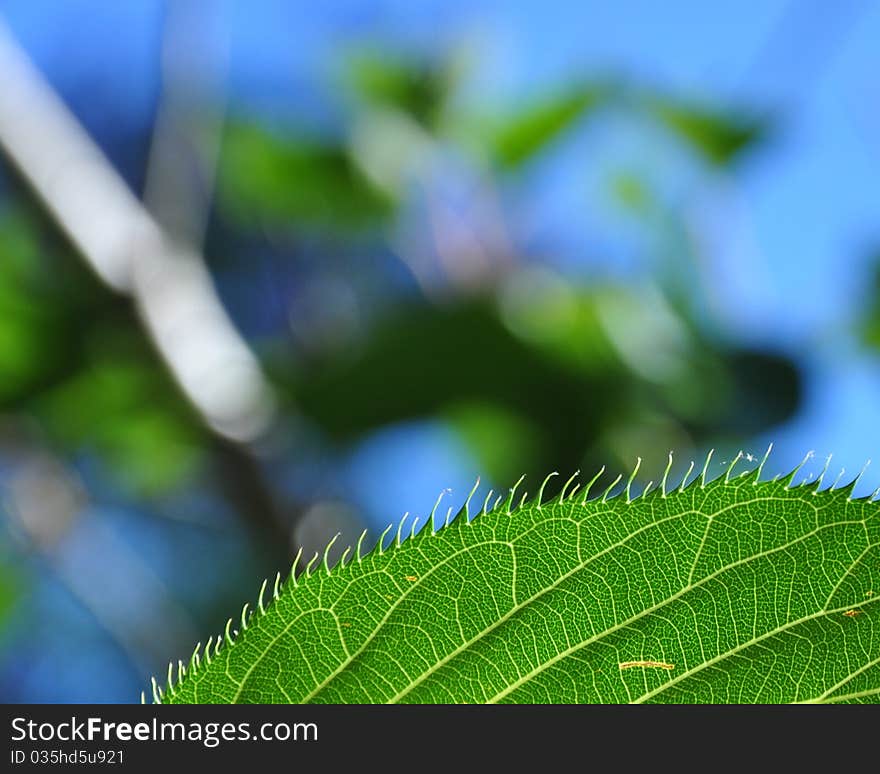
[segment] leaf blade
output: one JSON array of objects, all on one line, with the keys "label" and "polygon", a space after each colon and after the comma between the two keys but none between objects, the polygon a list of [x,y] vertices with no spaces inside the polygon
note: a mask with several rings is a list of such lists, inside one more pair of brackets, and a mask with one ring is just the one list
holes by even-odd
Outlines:
[{"label": "leaf blade", "polygon": [[673,493],[657,490],[630,503],[623,497],[530,504],[453,522],[435,533],[426,531],[390,550],[378,549],[330,572],[317,570],[281,596],[228,647],[183,678],[167,699],[174,701],[459,702],[692,702],[877,701],[880,682],[880,609],[875,591],[880,582],[880,506],[869,500],[851,500],[843,490],[790,489],[790,480],[759,483],[756,474],[697,482]]}]

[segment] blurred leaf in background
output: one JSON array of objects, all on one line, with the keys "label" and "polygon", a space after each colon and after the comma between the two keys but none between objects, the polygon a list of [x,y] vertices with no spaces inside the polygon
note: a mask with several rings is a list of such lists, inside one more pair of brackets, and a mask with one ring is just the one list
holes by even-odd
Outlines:
[{"label": "blurred leaf in background", "polygon": [[255,124],[231,123],[226,128],[219,179],[220,195],[223,199],[224,211],[234,216],[240,224],[278,225],[320,228],[334,234],[375,224],[388,216],[392,203],[365,179],[344,148],[329,141],[292,132],[282,135]]},{"label": "blurred leaf in background", "polygon": [[868,347],[880,352],[880,250],[869,260],[869,282],[866,294],[867,304],[861,316],[859,333],[862,340]]},{"label": "blurred leaf in background", "polygon": [[604,84],[585,84],[559,89],[556,95],[549,93],[533,100],[532,104],[527,104],[494,119],[477,135],[488,148],[489,156],[504,170],[512,170],[522,166],[546,149],[579,121],[604,104],[612,94],[612,88]]},{"label": "blurred leaf in background", "polygon": [[406,56],[402,52],[372,49],[364,49],[351,52],[345,59],[345,77],[356,96],[370,106],[396,110],[411,117],[427,131],[434,131],[441,127],[448,101],[455,87],[458,75],[455,63],[451,58],[433,61],[426,57]]},{"label": "blurred leaf in background", "polygon": [[0,388],[0,411],[22,411],[39,420],[48,438],[63,449],[94,449],[137,494],[156,493],[182,483],[195,469],[198,447],[203,431],[147,342],[132,309],[98,284],[77,261],[61,259],[58,251],[68,249],[40,236],[36,221],[23,213],[8,212],[0,225],[0,253],[3,259],[0,274],[0,335],[3,339],[4,379]]},{"label": "blurred leaf in background", "polygon": [[767,117],[751,115],[748,110],[724,110],[655,94],[651,94],[643,98],[644,105],[650,113],[665,126],[700,153],[710,163],[720,166],[726,166],[738,160],[742,155],[764,143],[769,137],[772,125]]}]

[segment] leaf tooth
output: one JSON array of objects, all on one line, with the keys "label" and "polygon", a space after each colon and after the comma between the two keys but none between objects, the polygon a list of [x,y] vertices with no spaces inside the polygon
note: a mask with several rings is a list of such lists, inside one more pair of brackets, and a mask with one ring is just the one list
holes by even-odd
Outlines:
[{"label": "leaf tooth", "polygon": [[707,481],[708,471],[711,461],[713,455],[715,450],[714,449],[710,449],[707,455],[702,471],[700,479],[701,481],[700,485],[702,489],[706,487]]},{"label": "leaf tooth", "polygon": [[268,578],[265,578],[260,588],[258,596],[258,608],[261,615],[265,613],[265,609],[263,601],[263,597],[268,583]]},{"label": "leaf tooth", "polygon": [[276,601],[280,596],[281,580],[281,576],[280,571],[276,573],[273,590],[273,597]]},{"label": "leaf tooth", "polygon": [[379,554],[382,555],[385,550],[384,544],[384,540],[387,535],[393,528],[393,524],[388,524],[381,534],[378,541]]},{"label": "leaf tooth", "polygon": [[363,542],[366,537],[367,533],[367,529],[364,529],[360,535],[356,546],[355,555],[358,563],[361,563],[362,559],[362,546]]},{"label": "leaf tooth", "polygon": [[586,485],[584,489],[583,496],[581,502],[582,505],[586,503],[587,499],[592,488],[595,483],[602,475],[605,471],[605,466],[603,465],[590,481]]},{"label": "leaf tooth", "polygon": [[[443,527],[448,526],[453,517],[453,508],[451,505],[447,510],[446,516],[445,517]],[[434,534],[438,534],[440,530],[438,529],[434,531]]]},{"label": "leaf tooth", "polygon": [[[473,496],[479,487],[481,480],[479,476],[477,476],[476,480],[467,497],[464,503],[463,509],[465,514],[466,521],[470,521],[470,515],[469,508],[470,502]],[[448,522],[447,520],[446,526],[448,526]]]},{"label": "leaf tooth", "polygon": [[559,503],[561,506],[564,502],[566,490],[579,475],[581,470],[576,470],[563,486],[559,498]]},{"label": "leaf tooth", "polygon": [[791,489],[794,485],[795,478],[803,467],[810,459],[814,457],[815,453],[813,450],[809,450],[802,460],[792,471],[788,476],[788,481],[787,488]]},{"label": "leaf tooth", "polygon": [[824,465],[819,475],[812,493],[815,496],[819,491],[830,464],[833,454],[828,454],[825,460]]},{"label": "leaf tooth", "polygon": [[841,468],[840,472],[834,481],[828,491],[835,491],[838,487],[838,485],[845,472],[845,468]]},{"label": "leaf tooth", "polygon": [[761,475],[764,467],[770,455],[773,448],[773,443],[771,442],[768,447],[757,469],[755,474],[755,478],[753,482],[753,486],[757,486],[760,480]]},{"label": "leaf tooth", "polygon": [[632,472],[627,482],[625,490],[627,503],[632,503],[631,490],[632,484],[640,468],[642,461],[642,457],[637,457],[637,460]]},{"label": "leaf tooth", "polygon": [[178,660],[178,683],[180,683],[186,674],[187,670],[182,660]]},{"label": "leaf tooth", "polygon": [[663,475],[660,486],[663,498],[667,498],[667,485],[668,477],[672,467],[673,463],[673,452],[671,449],[668,456],[668,462]]},{"label": "leaf tooth", "polygon": [[293,581],[294,586],[298,586],[296,569],[299,562],[302,556],[303,548],[300,546],[294,559],[291,567],[290,576],[292,583]]},{"label": "leaf tooth", "polygon": [[648,495],[655,483],[652,479],[651,479],[643,490],[641,494],[641,498],[644,499]]},{"label": "leaf tooth", "polygon": [[684,491],[684,490],[688,484],[688,480],[695,466],[695,463],[692,459],[687,470],[683,476],[677,491],[680,493]]},{"label": "leaf tooth", "polygon": [[339,566],[345,566],[348,558],[352,551],[352,548],[349,544],[344,550],[340,558],[339,562]]},{"label": "leaf tooth", "polygon": [[620,482],[622,478],[622,474],[618,474],[618,475],[606,489],[603,494],[601,500],[603,503],[607,502],[608,497],[612,489]]},{"label": "leaf tooth", "polygon": [[[329,556],[330,550],[342,533],[337,532],[326,546],[323,555],[323,564],[326,574],[330,574]],[[260,603],[260,613],[264,612],[262,605],[262,592],[261,590]]]},{"label": "leaf tooth", "polygon": [[151,683],[153,700],[154,704],[161,704],[161,691],[154,676],[151,676]]},{"label": "leaf tooth", "polygon": [[508,497],[506,501],[505,500],[508,514],[510,514],[514,508],[514,500],[516,493],[516,491],[527,475],[523,473],[517,481],[509,491]]},{"label": "leaf tooth", "polygon": [[402,529],[404,524],[409,514],[408,510],[403,516],[399,522],[396,534],[395,545],[398,547],[400,547],[402,543]]},{"label": "leaf tooth", "polygon": [[868,467],[871,463],[871,459],[867,459],[865,463],[851,485],[848,497],[849,500],[852,500],[853,495],[860,481]]},{"label": "leaf tooth", "polygon": [[190,658],[190,669],[197,669],[200,662],[200,657],[199,653],[201,646],[201,640],[196,645]]},{"label": "leaf tooth", "polygon": [[[487,514],[489,507],[489,502],[491,497],[495,490],[490,489],[487,494],[482,507],[482,514],[485,515]],[[469,520],[468,524],[472,523]]]},{"label": "leaf tooth", "polygon": [[232,645],[234,641],[231,632],[232,622],[232,618],[229,618],[226,623],[224,637],[227,644]]},{"label": "leaf tooth", "polygon": [[573,500],[575,495],[582,485],[578,482],[573,486],[572,490],[569,494],[569,501]]},{"label": "leaf tooth", "polygon": [[245,602],[241,614],[241,630],[244,631],[247,629],[248,623],[248,611],[249,603]]},{"label": "leaf tooth", "polygon": [[167,670],[167,688],[170,695],[174,696],[175,694],[173,683],[173,662],[169,662]]},{"label": "leaf tooth", "polygon": [[553,471],[548,474],[543,481],[539,490],[537,497],[537,507],[540,511],[541,507],[542,509],[544,490],[551,478],[558,475],[558,471]]},{"label": "leaf tooth", "polygon": [[311,577],[313,569],[314,564],[320,559],[318,552],[316,551],[305,567],[305,571],[306,577]]},{"label": "leaf tooth", "polygon": [[725,483],[729,483],[732,472],[736,464],[742,459],[744,455],[742,450],[740,450],[729,464],[725,474]]},{"label": "leaf tooth", "polygon": [[146,698],[145,691],[142,690],[140,696],[140,703],[143,705],[147,704],[146,703]]},{"label": "leaf tooth", "polygon": [[214,637],[213,636],[209,637],[206,643],[204,654],[206,663],[210,664],[212,660],[212,651],[211,647],[213,642]]},{"label": "leaf tooth", "polygon": [[438,496],[430,513],[430,520],[432,525],[436,524],[435,523],[435,518],[436,512],[444,495],[447,494],[451,494],[452,490],[448,488],[443,488],[440,492]]},{"label": "leaf tooth", "polygon": [[222,641],[222,637],[218,634],[215,640],[214,656],[219,655]]},{"label": "leaf tooth", "polygon": [[524,491],[522,496],[520,502],[517,507],[522,508],[527,500],[528,492]]},{"label": "leaf tooth", "polygon": [[497,511],[502,501],[503,495],[499,494],[496,499],[492,506],[491,511],[492,512],[493,512]]},{"label": "leaf tooth", "polygon": [[[419,522],[419,517],[415,517],[415,518],[412,525],[410,533],[410,537],[411,539],[415,537],[417,526]],[[432,518],[432,522],[433,524],[433,520]]]}]

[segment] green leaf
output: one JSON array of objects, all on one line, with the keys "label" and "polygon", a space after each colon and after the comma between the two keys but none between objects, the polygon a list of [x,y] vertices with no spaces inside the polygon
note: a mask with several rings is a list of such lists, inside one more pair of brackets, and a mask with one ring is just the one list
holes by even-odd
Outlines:
[{"label": "green leaf", "polygon": [[872,265],[866,307],[859,317],[859,332],[862,342],[868,347],[875,350],[880,350],[880,249],[876,249],[871,258]]},{"label": "green leaf", "polygon": [[244,631],[211,641],[161,694],[154,684],[154,698],[172,702],[425,702],[686,702],[691,703],[878,702],[880,694],[880,506],[869,498],[851,499],[851,490],[793,485],[796,471],[784,480],[760,481],[762,464],[752,473],[734,474],[740,454],[722,477],[707,483],[708,459],[702,476],[674,491],[666,482],[631,501],[629,483],[621,496],[588,499],[568,483],[557,499],[521,504],[515,487],[502,505],[469,521],[465,513],[437,531],[427,529],[395,546],[361,555],[360,546],[332,572],[318,557],[265,608],[261,600],[253,617],[243,613]]},{"label": "green leaf", "polygon": [[766,137],[769,127],[767,120],[750,115],[718,110],[709,107],[661,98],[653,98],[648,101],[648,107],[658,120],[684,140],[710,162],[719,166],[728,165],[739,158],[746,150],[755,146]]},{"label": "green leaf", "polygon": [[342,230],[355,231],[381,224],[392,211],[393,203],[367,181],[341,145],[297,133],[278,136],[257,125],[235,123],[226,128],[219,184],[222,207],[239,222],[247,224],[281,226],[295,225],[335,231]]},{"label": "green leaf", "polygon": [[541,152],[586,114],[600,105],[608,95],[608,89],[604,86],[584,86],[571,89],[554,96],[545,97],[502,119],[489,129],[487,140],[492,156],[502,168],[513,169],[521,166]]},{"label": "green leaf", "polygon": [[397,109],[410,116],[423,126],[430,129],[435,126],[445,107],[453,81],[453,74],[450,67],[415,58],[410,58],[402,54],[390,55],[386,52],[379,52],[366,50],[351,57],[348,68],[350,81],[356,90],[366,101],[375,105]]}]

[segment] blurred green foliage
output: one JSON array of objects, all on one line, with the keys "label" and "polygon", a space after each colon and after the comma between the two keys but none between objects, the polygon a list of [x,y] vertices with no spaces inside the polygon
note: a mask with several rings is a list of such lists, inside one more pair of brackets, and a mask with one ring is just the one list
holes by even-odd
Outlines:
[{"label": "blurred green foliage", "polygon": [[447,419],[472,446],[488,476],[504,482],[524,472],[535,478],[547,470],[590,469],[611,462],[615,472],[645,449],[617,446],[610,440],[623,433],[648,410],[656,429],[649,445],[664,452],[717,439],[743,437],[785,420],[796,409],[800,396],[799,373],[786,357],[709,341],[685,328],[681,341],[670,343],[650,327],[650,319],[632,319],[632,325],[643,325],[642,352],[652,351],[656,372],[647,372],[649,357],[635,370],[628,358],[639,352],[620,353],[608,332],[607,308],[627,301],[623,288],[607,288],[573,293],[571,313],[535,328],[536,308],[529,300],[524,308],[503,308],[492,294],[440,306],[399,305],[374,324],[354,357],[309,365],[288,379],[293,402],[330,437],[343,444],[394,422],[433,416]]},{"label": "blurred green foliage", "polygon": [[132,309],[98,283],[38,217],[22,209],[7,209],[0,220],[0,365],[4,377],[0,382],[0,413],[23,414],[37,420],[47,439],[67,453],[91,450],[98,454],[124,483],[136,494],[158,493],[186,480],[193,471],[205,433],[154,353]]},{"label": "blurred green foliage", "polygon": [[[290,235],[289,251],[279,256],[304,286],[312,280],[295,256],[297,239],[324,242],[330,272],[341,236],[360,235],[344,252],[370,280],[371,308],[351,345],[320,350],[295,344],[282,320],[271,346],[263,342],[268,364],[289,402],[321,435],[343,446],[388,424],[415,418],[440,417],[467,441],[489,474],[500,480],[574,466],[629,465],[640,444],[664,450],[745,437],[785,420],[797,407],[800,389],[797,368],[784,355],[739,349],[660,286],[588,284],[553,274],[522,254],[472,288],[452,288],[441,303],[381,292],[385,263],[376,261],[412,206],[411,191],[382,187],[365,172],[371,163],[351,130],[321,136],[233,118],[225,128],[218,179],[219,195],[215,224],[227,234],[243,234],[277,253],[266,241],[279,229]],[[159,492],[178,485],[199,469],[207,447],[206,435],[157,361],[131,309],[102,289],[71,261],[59,258],[59,244],[44,250],[43,225],[11,211],[0,225],[3,258],[0,282],[0,357],[5,377],[0,387],[3,410],[33,412],[60,446],[98,452],[136,492]],[[355,126],[378,111],[420,127],[422,147],[453,142],[492,162],[499,186],[587,119],[599,120],[605,110],[622,111],[635,122],[660,122],[710,165],[728,165],[766,138],[768,125],[743,113],[715,110],[616,81],[576,81],[549,89],[540,97],[492,115],[470,113],[454,99],[465,75],[453,63],[362,49],[346,59],[347,119]],[[664,227],[650,217],[654,194],[635,165],[611,181],[614,196],[649,228]],[[248,265],[250,253],[235,254],[235,240],[220,244],[224,264]],[[670,287],[698,292],[688,272],[676,267]]]},{"label": "blurred green foliage", "polygon": [[754,116],[744,111],[721,110],[656,95],[649,95],[644,102],[649,111],[664,125],[701,154],[708,161],[715,165],[726,166],[734,162],[748,150],[755,148],[768,138],[771,124],[768,118]]},{"label": "blurred green foliage", "polygon": [[225,133],[219,178],[220,193],[225,213],[233,216],[238,224],[254,226],[282,224],[318,228],[333,234],[374,225],[391,214],[393,204],[379,190],[369,184],[343,147],[330,141],[301,134],[279,136],[256,124],[230,123]]},{"label": "blurred green foliage", "polygon": [[455,85],[455,70],[450,63],[438,63],[405,56],[396,52],[381,52],[374,50],[363,50],[353,54],[347,59],[345,77],[355,94],[367,104],[393,109],[412,117],[418,124],[430,131],[437,129],[442,120],[448,98]]},{"label": "blurred green foliage", "polygon": [[862,315],[860,322],[861,339],[867,346],[880,351],[880,252],[873,257],[871,264],[871,274],[867,296],[867,306]]},{"label": "blurred green foliage", "polygon": [[562,90],[556,95],[546,95],[530,104],[512,111],[489,122],[482,139],[487,145],[490,157],[503,169],[510,170],[520,167],[539,154],[578,122],[605,102],[611,95],[610,88],[603,85],[583,85]]},{"label": "blurred green foliage", "polygon": [[[325,133],[243,117],[233,108],[224,132],[205,252],[221,294],[236,313],[261,320],[253,344],[278,392],[281,413],[274,429],[284,439],[257,458],[218,440],[201,424],[160,362],[131,304],[100,285],[21,185],[0,213],[0,418],[26,419],[59,460],[97,459],[101,474],[136,504],[204,485],[216,491],[250,529],[257,576],[273,574],[287,559],[291,526],[313,504],[292,499],[333,488],[334,467],[360,440],[390,425],[415,419],[439,420],[459,436],[493,486],[509,486],[524,473],[534,482],[548,472],[607,469],[605,483],[643,456],[646,469],[661,470],[670,449],[686,454],[706,445],[735,445],[793,416],[801,398],[798,366],[786,354],[749,348],[721,331],[699,302],[697,260],[680,237],[686,230],[675,201],[666,201],[637,154],[612,174],[608,192],[645,234],[650,270],[622,280],[555,269],[517,241],[517,221],[528,208],[531,176],[566,139],[593,141],[578,128],[612,117],[644,130],[654,148],[659,125],[672,153],[690,155],[698,176],[729,170],[769,137],[770,122],[749,112],[710,108],[618,80],[574,78],[517,105],[458,99],[468,75],[459,62],[362,48],[345,60],[343,84],[330,90],[341,124]],[[210,599],[196,619],[225,615],[229,599]],[[880,306],[875,306],[865,337],[880,347]],[[485,191],[497,206],[488,225],[473,190]],[[316,457],[328,468],[317,474],[302,462]],[[0,566],[0,614],[6,592]],[[485,263],[469,273],[471,259]],[[217,595],[238,587],[231,580]],[[676,260],[663,252],[673,243]]]}]

